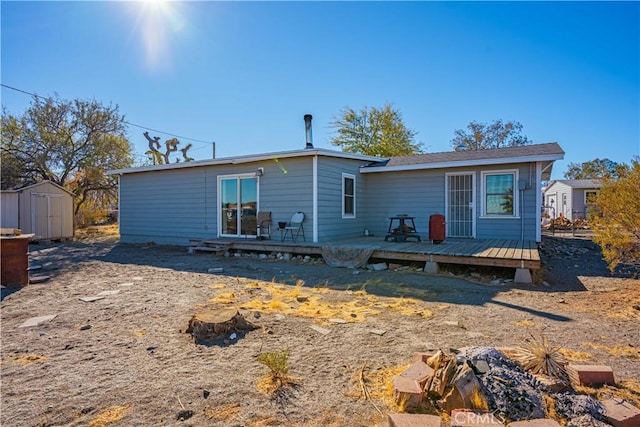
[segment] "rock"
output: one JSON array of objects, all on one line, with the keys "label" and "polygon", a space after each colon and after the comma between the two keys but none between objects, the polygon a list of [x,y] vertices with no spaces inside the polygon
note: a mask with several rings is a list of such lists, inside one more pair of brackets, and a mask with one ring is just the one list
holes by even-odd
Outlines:
[{"label": "rock", "polygon": [[567,427],[610,427],[610,425],[597,419],[590,415],[584,415],[572,419],[567,423]]},{"label": "rock", "polygon": [[464,325],[457,321],[443,321],[444,326],[445,325],[458,327],[463,329]]},{"label": "rock", "polygon": [[369,264],[369,265],[373,271],[381,271],[389,269],[386,263],[377,263],[375,264]]},{"label": "rock", "polygon": [[103,296],[92,296],[90,297],[83,297],[79,298],[81,301],[86,302],[92,302],[100,300],[106,298]]},{"label": "rock", "polygon": [[177,414],[176,419],[180,421],[184,421],[190,418],[194,415],[193,411],[189,410],[182,410]]},{"label": "rock", "polygon": [[309,298],[306,296],[297,296],[296,298],[297,302],[301,303],[306,302],[308,302]]},{"label": "rock", "polygon": [[51,315],[33,317],[26,320],[20,325],[17,327],[22,328],[36,326],[40,325],[40,324],[48,322],[55,318],[58,315],[57,314]]},{"label": "rock", "polygon": [[329,329],[323,328],[319,326],[315,325],[311,325],[310,328],[323,335],[327,335],[331,332]]}]

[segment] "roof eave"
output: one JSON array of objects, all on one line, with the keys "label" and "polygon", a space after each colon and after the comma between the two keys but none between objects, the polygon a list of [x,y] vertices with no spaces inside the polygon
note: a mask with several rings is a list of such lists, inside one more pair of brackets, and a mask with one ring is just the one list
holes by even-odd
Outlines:
[{"label": "roof eave", "polygon": [[125,174],[178,169],[226,164],[238,164],[255,162],[267,160],[298,157],[315,156],[322,155],[320,156],[335,157],[356,160],[371,162],[378,162],[385,159],[377,157],[357,154],[340,152],[324,149],[305,149],[301,150],[293,150],[289,151],[230,157],[215,159],[211,159],[188,162],[174,163],[162,165],[144,166],[140,167],[111,170],[106,171],[107,175],[120,175]]},{"label": "roof eave", "polygon": [[430,169],[452,168],[493,165],[502,164],[535,162],[554,161],[564,159],[564,154],[549,154],[547,155],[526,156],[506,158],[495,158],[458,161],[454,161],[431,163],[425,163],[406,165],[370,167],[361,168],[360,173],[377,173],[384,172],[407,171]]}]

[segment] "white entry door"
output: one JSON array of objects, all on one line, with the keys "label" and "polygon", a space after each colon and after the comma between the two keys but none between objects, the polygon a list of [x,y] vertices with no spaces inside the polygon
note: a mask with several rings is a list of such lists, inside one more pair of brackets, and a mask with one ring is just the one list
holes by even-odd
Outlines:
[{"label": "white entry door", "polygon": [[474,191],[475,173],[458,173],[456,174],[446,174],[446,201],[447,213],[445,218],[447,231],[447,237],[474,238]]},{"label": "white entry door", "polygon": [[57,239],[63,237],[64,196],[53,194],[43,194],[33,193],[31,196],[31,213],[33,233],[38,237],[48,239]]}]

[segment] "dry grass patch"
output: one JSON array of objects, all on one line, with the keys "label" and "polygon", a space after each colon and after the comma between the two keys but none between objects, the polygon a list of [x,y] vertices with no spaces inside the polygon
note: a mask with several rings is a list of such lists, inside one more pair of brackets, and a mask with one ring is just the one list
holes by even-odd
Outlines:
[{"label": "dry grass patch", "polygon": [[23,365],[26,365],[34,363],[40,363],[44,362],[49,359],[45,356],[36,354],[23,354],[15,357],[14,360],[15,363]]},{"label": "dry grass patch", "polygon": [[604,400],[610,398],[616,398],[625,400],[636,406],[640,406],[640,383],[633,379],[629,379],[618,381],[615,386],[607,385],[601,387],[595,388],[583,386],[575,386],[574,388],[578,393],[588,395],[600,400]]},{"label": "dry grass patch", "polygon": [[231,420],[236,419],[239,415],[241,411],[240,405],[236,404],[227,404],[219,406],[205,409],[205,416],[209,419],[218,420],[216,421]]},{"label": "dry grass patch", "polygon": [[640,353],[637,348],[626,345],[615,345],[609,346],[588,342],[582,342],[581,345],[586,348],[589,348],[606,352],[613,356],[622,357],[629,357],[635,359],[640,359]]},{"label": "dry grass patch", "polygon": [[110,424],[118,422],[131,410],[131,406],[116,406],[111,407],[104,411],[100,413],[95,417],[88,423],[88,427],[105,427]]},{"label": "dry grass patch", "polygon": [[273,427],[282,425],[282,420],[274,416],[261,416],[257,419],[247,421],[244,425],[247,427]]},{"label": "dry grass patch", "polygon": [[227,292],[218,294],[212,299],[209,301],[213,303],[226,304],[233,304],[236,300],[237,296],[236,296],[235,292],[231,291],[232,292]]},{"label": "dry grass patch", "polygon": [[530,320],[520,320],[522,321],[517,321],[513,323],[517,326],[524,327],[533,327],[537,326],[536,323]]},{"label": "dry grass patch", "polygon": [[313,319],[318,322],[326,322],[330,319],[340,318],[348,322],[363,322],[368,317],[378,315],[384,311],[392,310],[403,316],[432,317],[433,313],[424,307],[424,303],[418,299],[410,298],[384,297],[368,294],[365,290],[355,291],[340,291],[323,288],[304,288],[304,281],[299,281],[294,287],[268,282],[249,282],[241,292],[221,292],[208,301],[213,304],[237,304],[241,309],[257,311],[267,314],[278,313]]},{"label": "dry grass patch", "polygon": [[584,362],[592,359],[592,354],[587,352],[583,352],[571,349],[566,348],[562,348],[558,350],[563,357],[569,361],[576,362]]},{"label": "dry grass patch", "polygon": [[640,306],[640,287],[637,286],[637,280],[631,279],[617,279],[615,287],[607,290],[594,290],[567,301],[570,307],[576,311],[581,312],[593,312],[602,313],[609,318],[623,320],[629,320],[640,319],[640,310],[633,308]]},{"label": "dry grass patch", "polygon": [[75,230],[75,238],[79,240],[86,240],[93,239],[99,237],[119,237],[119,228],[117,223],[115,224],[93,226],[89,226],[84,228],[79,228]]},{"label": "dry grass patch", "polygon": [[363,386],[359,383],[362,380],[370,398],[381,402],[389,408],[393,408],[397,410],[398,406],[394,398],[393,387],[393,378],[399,375],[411,365],[404,364],[402,365],[378,368],[374,370],[364,370],[361,377],[361,369],[354,373],[351,380],[351,390],[345,394],[347,397],[356,398],[366,398],[363,393]]}]

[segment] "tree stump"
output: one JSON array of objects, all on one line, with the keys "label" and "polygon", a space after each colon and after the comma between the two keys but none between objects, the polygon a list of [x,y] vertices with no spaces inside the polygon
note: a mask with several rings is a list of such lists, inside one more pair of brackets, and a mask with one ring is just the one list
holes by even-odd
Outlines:
[{"label": "tree stump", "polygon": [[248,331],[260,328],[247,320],[238,312],[237,308],[223,308],[221,309],[210,309],[194,314],[190,321],[186,332],[192,334],[198,344],[203,343],[212,343],[218,340],[228,339],[230,334],[235,333],[242,336]]}]

